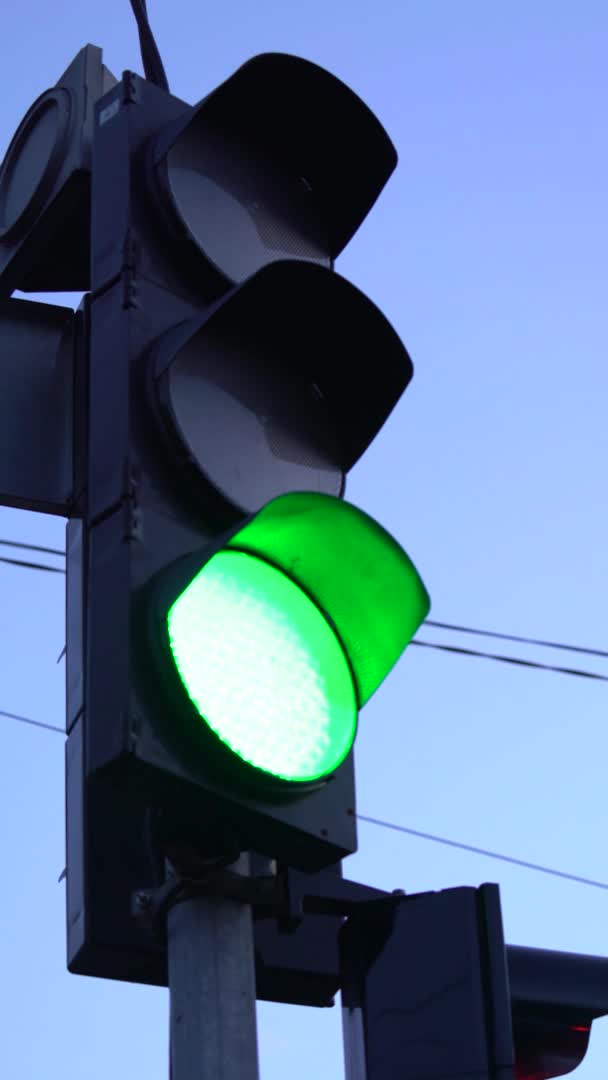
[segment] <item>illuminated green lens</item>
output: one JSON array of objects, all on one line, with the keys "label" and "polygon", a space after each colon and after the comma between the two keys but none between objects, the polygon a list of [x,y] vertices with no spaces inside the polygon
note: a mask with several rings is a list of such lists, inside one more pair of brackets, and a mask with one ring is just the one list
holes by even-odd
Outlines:
[{"label": "illuminated green lens", "polygon": [[355,736],[357,705],[351,672],[339,641],[328,622],[308,596],[282,572],[254,556],[234,550],[222,550],[209,561],[178,598],[168,613],[168,631],[173,657],[185,689],[200,715],[217,735],[238,757],[271,775],[288,781],[311,782],[334,771],[348,752]]}]

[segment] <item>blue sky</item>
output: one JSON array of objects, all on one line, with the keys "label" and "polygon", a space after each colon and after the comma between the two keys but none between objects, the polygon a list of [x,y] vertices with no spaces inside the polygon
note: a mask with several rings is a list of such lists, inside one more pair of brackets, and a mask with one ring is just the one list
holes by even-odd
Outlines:
[{"label": "blue sky", "polygon": [[[377,518],[397,537],[418,566],[432,595],[434,619],[606,649],[606,421],[607,177],[605,121],[608,8],[599,0],[510,0],[509,4],[476,0],[312,0],[297,6],[270,0],[224,0],[223,4],[149,0],[148,8],[173,92],[193,103],[250,56],[272,50],[295,53],[321,64],[349,84],[379,116],[400,152],[399,169],[336,267],[384,310],[414,358],[415,378],[385,428],[351,476],[347,496]],[[605,843],[606,684],[412,647],[362,715],[356,751],[359,812],[608,883]],[[4,991],[1,1014],[3,1066],[8,1076],[95,1080],[167,1077],[167,992],[69,976],[65,969],[64,885],[56,883],[64,864],[63,738],[7,719],[2,722],[0,789],[4,874],[0,911]],[[361,823],[359,852],[344,865],[349,877],[410,892],[495,880],[500,884],[506,937],[512,943],[608,955],[606,892]],[[92,3],[28,1],[3,11],[0,155],[34,97],[53,84],[83,43],[100,45],[112,72],[141,68],[134,20],[127,0]],[[63,723],[63,578],[0,566],[3,611],[1,708],[59,726]],[[259,1006],[261,1080],[342,1076],[340,1012]],[[0,508],[0,537],[63,547],[64,521]],[[608,1022],[596,1022],[580,1080],[604,1080],[608,1056]],[[516,645],[503,651],[547,663],[570,662],[608,674],[608,663]],[[479,640],[422,629],[420,638],[476,647]]]}]

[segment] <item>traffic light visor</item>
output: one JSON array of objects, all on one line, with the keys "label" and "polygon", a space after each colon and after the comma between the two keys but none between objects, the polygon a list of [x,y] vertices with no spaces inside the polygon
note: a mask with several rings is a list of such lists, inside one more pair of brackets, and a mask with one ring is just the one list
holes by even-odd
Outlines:
[{"label": "traffic light visor", "polygon": [[288,257],[330,262],[343,250],[365,218],[397,165],[397,153],[387,133],[366,104],[338,78],[315,64],[290,54],[264,53],[249,60],[195,107],[187,109],[179,119],[170,123],[152,141],[148,157],[154,175],[153,188],[172,217],[229,280],[240,281],[271,260]]},{"label": "traffic light visor", "polygon": [[216,491],[245,514],[254,513],[285,493],[316,491],[333,497],[342,493],[344,477],[379,432],[414,374],[411,359],[395,331],[373,302],[336,273],[311,263],[284,261],[267,266],[227,294],[202,315],[171,328],[153,345],[149,369],[149,400],[173,455],[178,446],[181,460],[189,460]]}]

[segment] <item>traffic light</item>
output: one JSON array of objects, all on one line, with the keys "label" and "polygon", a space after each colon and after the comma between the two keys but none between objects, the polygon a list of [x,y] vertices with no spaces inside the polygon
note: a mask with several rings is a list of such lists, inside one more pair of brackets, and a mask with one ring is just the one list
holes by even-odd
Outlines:
[{"label": "traffic light", "polygon": [[585,1058],[593,1020],[608,1013],[608,960],[602,957],[523,947],[509,946],[507,950],[516,1061],[515,1080],[547,1080],[573,1071]]},{"label": "traffic light", "polygon": [[361,510],[342,500],[346,474],[374,438],[412,377],[411,360],[392,328],[372,302],[333,270],[333,261],[361,223],[395,165],[395,151],[376,118],[352,92],[326,71],[295,57],[271,54],[252,59],[194,108],[130,72],[97,103],[92,157],[91,292],[84,304],[85,340],[79,362],[87,372],[84,522],[71,525],[72,626],[70,671],[85,673],[67,699],[72,761],[81,763],[86,784],[104,784],[160,809],[210,857],[249,848],[310,870],[333,863],[356,848],[353,748],[359,712],[395,663],[428,611],[428,596],[415,567],[395,540]]},{"label": "traffic light", "polygon": [[583,1062],[593,1019],[608,1014],[608,959],[504,944],[498,886],[485,884],[478,889],[466,887],[402,897],[388,897],[361,906],[340,933],[340,964],[344,1018],[346,1080],[382,1080],[389,1075],[408,1080],[545,1080],[569,1073]]},{"label": "traffic light", "polygon": [[77,55],[54,87],[46,91],[33,103],[18,127],[6,151],[0,170],[0,297],[8,298],[15,288],[27,292],[84,291],[90,287],[90,184],[94,105],[117,82],[103,63],[101,49],[87,44]]},{"label": "traffic light", "polygon": [[[428,611],[428,594],[407,555],[377,523],[342,499],[346,475],[381,428],[413,374],[408,354],[376,306],[334,272],[334,261],[370,209],[396,163],[395,151],[374,116],[343,84],[311,63],[279,55],[257,56],[194,108],[129,72],[118,83],[101,64],[101,51],[88,45],[22,121],[0,168],[0,409],[4,453],[0,455],[0,502],[67,516],[67,752],[68,954],[71,970],[163,985],[167,977],[164,942],[129,916],[136,889],[163,881],[163,855],[179,847],[227,860],[246,847],[319,874],[299,874],[300,911],[288,929],[266,912],[256,927],[258,995],[267,999],[322,1005],[343,989],[348,1077],[547,1080],[573,1070],[583,1060],[593,1019],[608,1013],[606,959],[504,946],[496,887],[372,900],[375,890],[341,880],[338,860],[356,848],[353,747],[360,710],[391,669]],[[16,287],[26,291],[91,290],[78,311],[9,298]]]},{"label": "traffic light", "polygon": [[83,399],[83,365],[75,365],[75,348],[83,323],[70,308],[10,298],[15,288],[27,292],[85,291],[90,284],[90,187],[94,105],[117,81],[102,63],[102,50],[88,44],[78,53],[54,87],[41,94],[27,112],[10,141],[0,167],[0,389],[0,502],[5,505],[71,517],[76,512],[83,479],[79,472]]},{"label": "traffic light", "polygon": [[[129,71],[118,82],[102,64],[101,50],[86,45],[54,87],[34,102],[8,147],[0,172],[0,329],[3,352],[13,358],[3,369],[7,439],[24,420],[31,433],[0,472],[3,502],[67,515],[67,798],[68,888],[74,956],[91,941],[83,897],[115,865],[118,821],[134,842],[148,843],[148,807],[162,814],[164,836],[189,840],[201,854],[226,858],[246,847],[310,870],[334,863],[357,848],[353,748],[360,711],[393,666],[429,609],[428,594],[407,554],[375,521],[343,499],[346,475],[378,433],[413,375],[409,354],[376,305],[334,271],[334,261],[364,220],[396,164],[396,152],[379,122],[355,94],[327,71],[295,57],[271,53],[253,58],[194,108]],[[87,291],[78,311],[8,299],[15,290]],[[53,424],[38,422],[45,403],[53,402]],[[15,376],[24,362],[27,381]]]}]

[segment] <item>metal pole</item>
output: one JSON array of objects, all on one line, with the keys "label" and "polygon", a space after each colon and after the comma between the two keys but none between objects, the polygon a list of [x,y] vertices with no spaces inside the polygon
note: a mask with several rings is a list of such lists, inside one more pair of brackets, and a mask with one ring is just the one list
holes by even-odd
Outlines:
[{"label": "metal pole", "polygon": [[[250,904],[213,896],[204,896],[178,902],[169,910],[167,926],[170,1002],[170,1044],[171,1080],[258,1080],[255,973],[252,917]],[[249,864],[246,855],[231,867],[243,873]]]}]

